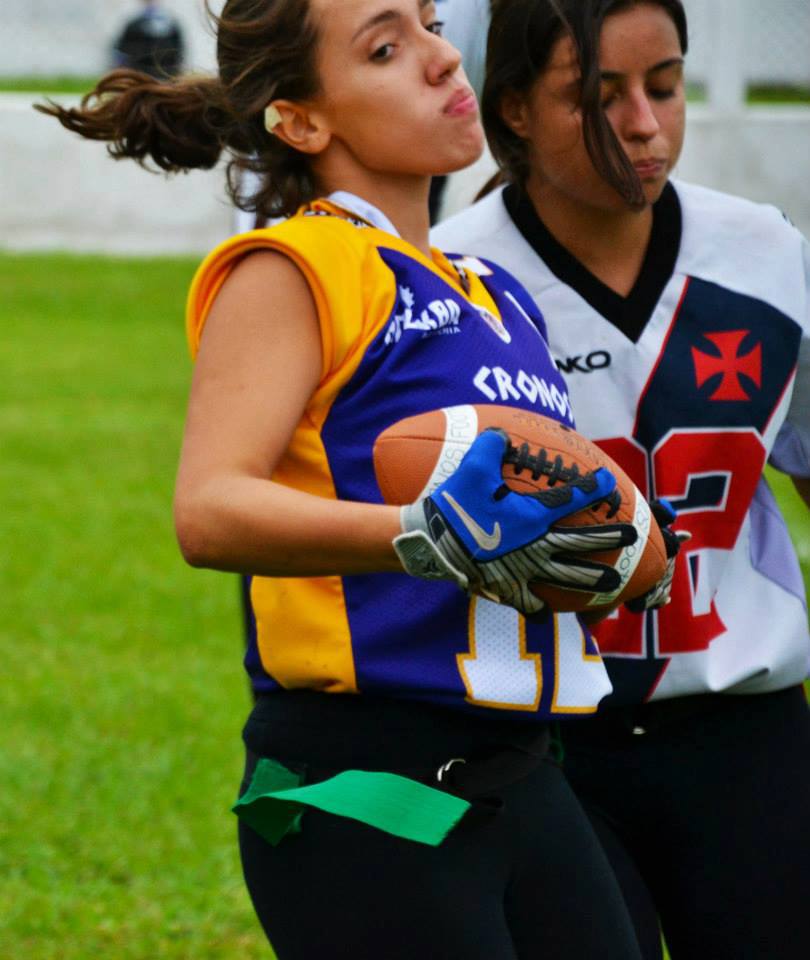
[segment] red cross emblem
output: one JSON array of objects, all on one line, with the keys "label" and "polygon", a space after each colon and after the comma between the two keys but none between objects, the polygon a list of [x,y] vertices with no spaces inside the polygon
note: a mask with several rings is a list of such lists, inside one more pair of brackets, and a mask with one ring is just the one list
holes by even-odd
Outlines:
[{"label": "red cross emblem", "polygon": [[757,343],[749,352],[743,355],[739,353],[740,344],[751,331],[745,330],[728,331],[707,333],[703,335],[713,343],[719,352],[719,356],[708,354],[692,346],[692,356],[695,368],[696,381],[698,389],[709,379],[718,374],[722,374],[721,382],[709,399],[713,401],[745,401],[751,399],[743,388],[740,378],[742,373],[759,388],[761,384],[762,359],[761,354],[761,343]]}]

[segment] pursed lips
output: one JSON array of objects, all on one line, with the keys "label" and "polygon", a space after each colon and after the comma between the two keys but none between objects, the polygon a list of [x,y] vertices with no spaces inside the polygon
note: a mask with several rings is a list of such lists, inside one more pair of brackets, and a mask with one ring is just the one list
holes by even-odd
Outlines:
[{"label": "pursed lips", "polygon": [[444,114],[452,115],[462,115],[477,110],[477,102],[474,94],[471,88],[459,88],[449,99],[446,103],[443,109]]}]

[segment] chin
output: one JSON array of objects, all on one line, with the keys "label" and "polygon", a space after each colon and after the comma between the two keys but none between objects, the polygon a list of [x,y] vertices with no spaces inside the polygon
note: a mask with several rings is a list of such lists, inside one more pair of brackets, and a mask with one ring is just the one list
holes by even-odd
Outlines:
[{"label": "chin", "polygon": [[484,151],[486,142],[483,129],[477,119],[474,123],[470,123],[456,130],[452,137],[444,139],[444,148],[440,151],[434,151],[434,161],[442,167],[441,172],[448,174],[462,170],[474,163],[481,157]]},{"label": "chin", "polygon": [[658,181],[643,184],[643,190],[647,203],[651,205],[656,203],[660,198],[665,188],[668,181],[668,175]]},{"label": "chin", "polygon": [[442,165],[442,169],[436,171],[438,175],[442,175],[451,174],[465,169],[473,164],[482,156],[484,148],[483,141],[477,144],[466,151],[458,151],[455,156],[446,160]]}]

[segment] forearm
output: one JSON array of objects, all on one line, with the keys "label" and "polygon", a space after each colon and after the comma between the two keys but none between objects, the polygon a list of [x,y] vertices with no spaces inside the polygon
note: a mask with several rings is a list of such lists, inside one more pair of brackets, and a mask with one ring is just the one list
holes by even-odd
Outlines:
[{"label": "forearm", "polygon": [[332,500],[307,494],[264,479],[248,477],[214,479],[192,491],[179,489],[175,502],[175,522],[178,539],[184,557],[193,566],[268,576],[313,576],[393,571],[402,569],[390,541],[400,532],[399,511],[397,507]]}]

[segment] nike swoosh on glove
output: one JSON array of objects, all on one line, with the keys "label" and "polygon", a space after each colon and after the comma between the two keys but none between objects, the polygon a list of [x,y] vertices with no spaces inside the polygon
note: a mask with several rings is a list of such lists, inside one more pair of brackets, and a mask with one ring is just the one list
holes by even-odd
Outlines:
[{"label": "nike swoosh on glove", "polygon": [[638,613],[661,608],[669,603],[677,556],[682,545],[691,539],[691,534],[687,531],[672,531],[671,526],[677,515],[671,504],[666,499],[657,499],[650,502],[651,511],[660,528],[664,542],[667,555],[667,565],[663,576],[651,589],[641,596],[626,602],[625,606],[633,612]]},{"label": "nike swoosh on glove", "polygon": [[618,588],[620,576],[612,567],[588,559],[588,553],[617,549],[635,542],[638,533],[631,524],[592,525],[580,527],[556,526],[558,521],[608,498],[617,485],[614,476],[605,467],[540,492],[528,493],[513,492],[502,480],[502,464],[510,440],[503,430],[488,429],[474,441],[456,471],[429,496],[401,509],[402,533],[392,541],[405,570],[415,577],[454,580],[462,589],[508,605],[529,616],[543,611],[545,603],[531,592],[529,584],[536,580],[570,589],[605,592]]}]

